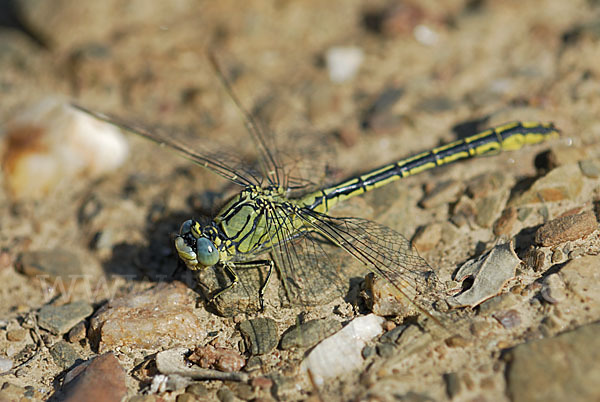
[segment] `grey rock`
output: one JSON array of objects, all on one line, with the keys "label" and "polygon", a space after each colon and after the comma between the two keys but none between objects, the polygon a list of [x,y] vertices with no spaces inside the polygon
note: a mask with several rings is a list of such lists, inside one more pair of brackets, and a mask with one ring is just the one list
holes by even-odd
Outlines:
[{"label": "grey rock", "polygon": [[460,196],[464,191],[464,184],[459,181],[447,181],[440,184],[429,193],[425,197],[420,203],[426,209],[434,208],[442,205],[457,201]]},{"label": "grey rock", "polygon": [[600,324],[596,323],[581,327],[552,338],[539,340],[520,345],[510,351],[508,357],[510,363],[507,372],[508,393],[514,402],[529,401],[568,401],[572,402],[600,400],[600,388],[597,383],[600,376]]},{"label": "grey rock", "polygon": [[588,159],[579,162],[579,166],[584,176],[591,178],[596,178],[600,177],[600,160],[596,159]]},{"label": "grey rock", "polygon": [[281,349],[285,350],[290,349],[295,347],[302,348],[313,346],[323,339],[340,330],[342,326],[340,322],[335,320],[329,320],[315,319],[291,328],[283,334],[280,344]]},{"label": "grey rock", "polygon": [[14,362],[10,359],[2,357],[1,359],[0,357],[0,374],[7,372],[13,368]]},{"label": "grey rock", "polygon": [[84,273],[80,259],[78,255],[69,251],[58,249],[52,250],[44,250],[23,252],[19,257],[17,263],[17,269],[26,275],[32,277],[36,277],[41,276],[50,279],[75,277],[80,276]]},{"label": "grey rock", "polygon": [[42,328],[46,329],[56,335],[60,335],[67,332],[78,323],[93,313],[93,308],[90,304],[83,301],[76,301],[71,303],[59,306],[48,305],[41,308],[38,314],[38,323]]},{"label": "grey rock", "polygon": [[50,349],[50,354],[55,362],[58,366],[64,369],[68,368],[75,364],[77,360],[81,358],[80,356],[70,344],[62,340],[54,344]]},{"label": "grey rock", "polygon": [[444,379],[446,383],[446,392],[449,398],[452,399],[460,393],[461,389],[461,383],[458,374],[454,372],[444,374]]},{"label": "grey rock", "polygon": [[264,317],[260,317],[255,319],[244,321],[239,324],[239,329],[246,343],[247,349],[253,355],[259,355],[268,353],[276,347],[278,342],[277,329],[275,321],[269,318]]}]

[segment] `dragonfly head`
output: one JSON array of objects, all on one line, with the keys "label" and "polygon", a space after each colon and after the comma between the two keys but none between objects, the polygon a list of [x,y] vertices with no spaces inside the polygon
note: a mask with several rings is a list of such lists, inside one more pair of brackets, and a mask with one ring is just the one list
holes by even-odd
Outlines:
[{"label": "dragonfly head", "polygon": [[214,242],[216,234],[212,227],[203,228],[200,223],[194,220],[187,220],[181,225],[179,233],[175,239],[175,246],[179,256],[190,270],[198,270],[215,265],[220,261],[220,253]]}]

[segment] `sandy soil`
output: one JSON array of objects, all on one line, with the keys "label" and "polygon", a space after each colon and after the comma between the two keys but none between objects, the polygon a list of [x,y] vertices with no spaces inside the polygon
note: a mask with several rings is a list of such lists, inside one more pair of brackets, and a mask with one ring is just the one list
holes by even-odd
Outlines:
[{"label": "sandy soil", "polygon": [[[205,56],[210,49],[221,61],[241,102],[270,130],[277,143],[311,162],[316,182],[334,182],[493,125],[515,120],[553,121],[562,131],[562,139],[512,153],[474,160],[410,178],[348,202],[335,213],[362,217],[386,224],[410,238],[427,225],[441,224],[442,234],[433,247],[420,253],[446,282],[463,262],[480,255],[499,241],[492,227],[450,219],[468,181],[484,173],[502,172],[507,176],[506,197],[492,222],[499,217],[510,194],[539,176],[534,160],[551,147],[560,166],[600,155],[600,114],[598,3],[591,1],[465,1],[361,2],[357,1],[165,2],[130,1],[76,2],[16,1],[32,37],[13,29],[0,30],[0,122],[7,122],[29,105],[48,96],[73,99],[87,107],[153,125],[158,124],[190,131],[187,142],[223,149],[249,162],[257,156],[246,132],[241,114],[223,89]],[[1,248],[0,285],[1,354],[13,356],[32,339],[10,342],[5,335],[48,302],[85,299],[97,308],[109,299],[147,289],[176,268],[170,237],[185,218],[213,212],[235,189],[230,183],[149,142],[130,135],[131,156],[121,168],[94,180],[84,174],[57,186],[41,199],[15,199],[7,190],[0,193]],[[522,343],[580,327],[598,319],[600,307],[575,298],[565,300],[558,324],[544,326],[557,308],[542,301],[539,308],[525,309],[519,325],[505,327],[488,315],[489,338],[456,348],[439,346],[397,358],[374,357],[361,373],[327,385],[322,394],[345,399],[429,396],[435,400],[508,400],[505,352]],[[23,251],[67,249],[81,256],[85,273],[107,276],[106,287],[90,296],[81,284],[49,293],[35,278],[16,271],[15,262]],[[535,205],[533,213],[504,235],[506,239],[520,235],[519,256],[526,260],[527,235],[540,225],[569,211],[594,210],[600,181],[586,176],[581,190],[561,200]],[[546,263],[539,272],[524,264],[519,277],[503,290],[519,298],[513,309],[538,297],[543,277],[578,256],[597,253],[597,232],[569,244],[561,263]],[[64,371],[47,355],[21,371],[1,378],[20,387],[33,386],[44,400],[59,388]],[[339,46],[360,50],[365,58],[354,76],[340,84],[330,81],[326,61],[327,51]],[[196,308],[205,325],[223,334],[221,346],[237,348],[236,319],[207,315],[201,303]],[[446,182],[453,182],[461,194],[438,206],[424,209],[420,203],[427,192]],[[297,365],[285,362],[287,351],[272,357],[265,374],[292,376]],[[116,351],[122,366],[131,371],[137,358],[156,351]],[[304,399],[316,393],[305,381],[300,389],[276,396],[285,399]],[[284,330],[294,322],[296,310],[285,313],[267,309]],[[325,317],[346,303],[339,302],[309,311],[308,318]],[[372,108],[377,100],[390,91],[399,96],[388,107]],[[127,382],[130,397],[146,389],[132,375]],[[84,360],[96,353],[85,341],[77,349]],[[97,246],[97,233],[111,233],[105,245]],[[457,379],[461,392],[451,393],[448,378]],[[213,398],[221,382],[207,384]],[[170,401],[184,390],[160,395]],[[101,205],[99,212],[86,215],[91,205]],[[337,313],[341,322],[351,316]]]}]

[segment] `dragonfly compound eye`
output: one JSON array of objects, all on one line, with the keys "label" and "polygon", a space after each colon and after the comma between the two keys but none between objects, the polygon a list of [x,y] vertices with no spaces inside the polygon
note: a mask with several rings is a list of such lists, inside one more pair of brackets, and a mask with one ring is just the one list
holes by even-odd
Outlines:
[{"label": "dragonfly compound eye", "polygon": [[193,221],[191,220],[185,220],[180,227],[179,234],[182,235],[186,234],[191,233],[191,229],[193,225]]},{"label": "dragonfly compound eye", "polygon": [[220,258],[219,252],[213,243],[209,239],[202,237],[197,240],[196,249],[197,258],[199,263],[200,264],[206,267],[212,266],[218,263]]}]

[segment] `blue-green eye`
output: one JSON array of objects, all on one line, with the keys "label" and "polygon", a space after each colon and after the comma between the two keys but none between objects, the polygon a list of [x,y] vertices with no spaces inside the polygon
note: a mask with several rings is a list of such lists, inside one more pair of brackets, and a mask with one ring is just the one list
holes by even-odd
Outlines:
[{"label": "blue-green eye", "polygon": [[197,258],[199,263],[205,267],[209,267],[214,265],[218,263],[220,258],[219,252],[212,242],[208,238],[202,237],[197,240],[196,249]]}]

